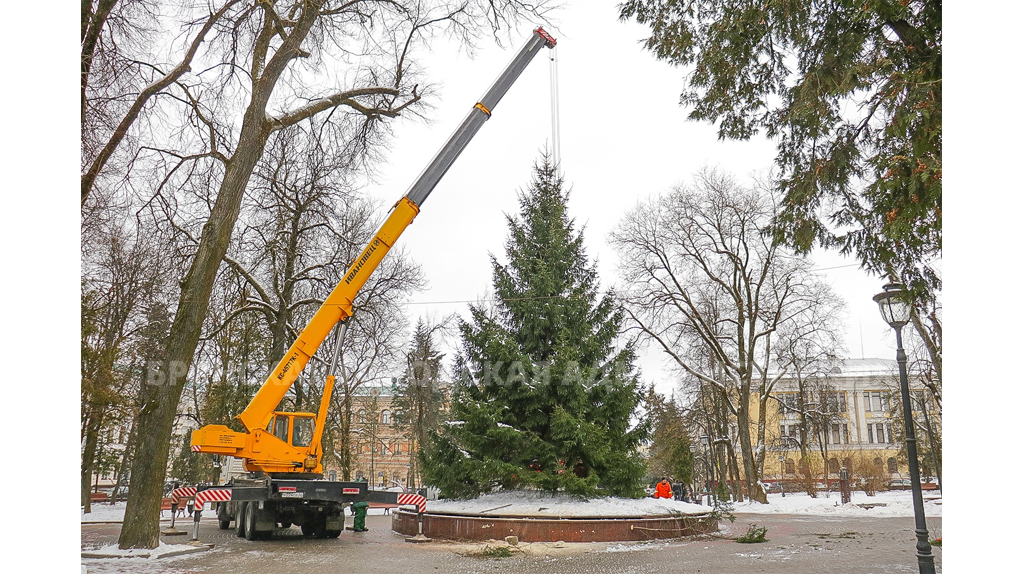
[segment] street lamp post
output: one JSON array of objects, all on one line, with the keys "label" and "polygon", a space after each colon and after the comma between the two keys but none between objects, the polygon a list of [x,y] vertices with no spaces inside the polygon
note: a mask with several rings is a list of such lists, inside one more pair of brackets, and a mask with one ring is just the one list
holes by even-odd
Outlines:
[{"label": "street lamp post", "polygon": [[698,458],[696,454],[697,446],[691,443],[689,446],[689,450],[693,461],[693,471],[691,477],[691,499],[692,499],[699,503],[699,499],[696,498],[697,491],[696,487],[698,483],[698,478],[696,462]]},{"label": "street lamp post", "polygon": [[920,574],[935,574],[935,567],[925,519],[915,436],[914,422],[912,417],[907,369],[907,358],[902,343],[901,330],[910,320],[910,306],[902,299],[903,289],[899,284],[888,284],[883,287],[884,291],[874,296],[873,300],[878,304],[883,319],[895,330],[897,346],[897,359],[900,381],[906,443],[915,517],[915,531],[917,538],[916,546],[919,570]]}]

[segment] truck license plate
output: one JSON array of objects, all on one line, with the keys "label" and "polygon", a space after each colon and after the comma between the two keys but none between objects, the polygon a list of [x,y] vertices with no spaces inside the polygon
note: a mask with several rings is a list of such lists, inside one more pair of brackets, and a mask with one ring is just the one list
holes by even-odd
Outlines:
[{"label": "truck license plate", "polygon": [[304,494],[303,492],[281,492],[280,494],[282,498],[303,498]]}]

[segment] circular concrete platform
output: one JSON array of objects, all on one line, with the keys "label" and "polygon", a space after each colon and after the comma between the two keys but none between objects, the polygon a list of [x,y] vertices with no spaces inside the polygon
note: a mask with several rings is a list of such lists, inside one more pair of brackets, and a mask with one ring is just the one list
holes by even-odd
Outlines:
[{"label": "circular concrete platform", "polygon": [[[480,541],[515,536],[522,542],[595,542],[640,541],[714,533],[719,530],[718,520],[709,513],[700,514],[623,517],[577,517],[543,518],[524,516],[488,516],[433,512],[422,514],[422,535],[435,539]],[[412,537],[419,532],[417,513],[404,509],[398,509],[392,515],[392,530]]]}]

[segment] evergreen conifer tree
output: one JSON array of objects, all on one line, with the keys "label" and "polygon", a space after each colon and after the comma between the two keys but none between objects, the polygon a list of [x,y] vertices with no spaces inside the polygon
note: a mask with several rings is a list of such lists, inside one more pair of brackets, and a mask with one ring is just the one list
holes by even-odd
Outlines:
[{"label": "evergreen conifer tree", "polygon": [[[399,379],[394,399],[390,405],[395,411],[393,419],[396,427],[411,440],[411,453],[419,453],[426,442],[426,436],[429,430],[437,428],[443,416],[444,395],[441,388],[441,369],[443,354],[437,351],[433,339],[433,329],[422,319],[417,322],[406,358],[406,373]],[[415,483],[415,478],[420,474],[419,459],[413,454],[410,458],[412,462],[411,475]]]},{"label": "evergreen conifer tree", "polygon": [[470,497],[499,489],[534,488],[586,497],[601,495],[642,497],[643,461],[636,448],[648,435],[647,424],[630,425],[642,397],[634,367],[635,353],[630,345],[617,350],[614,344],[623,319],[610,294],[599,294],[596,270],[586,257],[582,235],[567,214],[568,191],[563,191],[563,180],[546,154],[534,168],[534,177],[527,191],[519,196],[519,217],[507,216],[510,234],[505,246],[508,263],[503,265],[492,255],[494,307],[470,306],[471,320],[461,322],[462,350],[457,357],[449,422],[433,434],[421,458],[425,482],[437,486],[445,497]]}]

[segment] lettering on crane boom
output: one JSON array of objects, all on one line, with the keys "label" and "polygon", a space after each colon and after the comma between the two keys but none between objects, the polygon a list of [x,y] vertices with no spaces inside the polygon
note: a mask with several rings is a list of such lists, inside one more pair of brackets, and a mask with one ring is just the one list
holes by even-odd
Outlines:
[{"label": "lettering on crane boom", "polygon": [[277,377],[278,380],[281,380],[290,369],[292,365],[298,358],[298,353],[295,353],[283,367],[281,371]]},{"label": "lettering on crane boom", "polygon": [[346,284],[350,284],[355,277],[369,258],[375,251],[378,246],[381,242],[379,238],[375,238],[374,240],[357,262],[353,269],[348,274],[345,279]]}]

